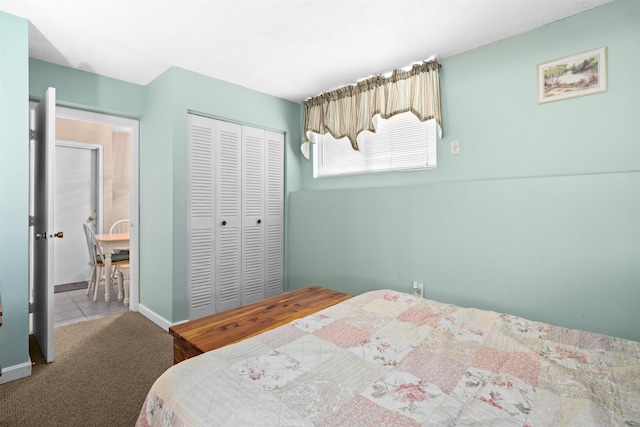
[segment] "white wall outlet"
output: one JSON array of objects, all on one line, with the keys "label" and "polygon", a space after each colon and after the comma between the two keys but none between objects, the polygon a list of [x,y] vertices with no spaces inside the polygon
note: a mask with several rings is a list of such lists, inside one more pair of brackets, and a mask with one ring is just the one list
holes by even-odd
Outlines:
[{"label": "white wall outlet", "polygon": [[423,282],[413,281],[412,285],[413,293],[415,296],[422,297],[424,296],[424,286]]},{"label": "white wall outlet", "polygon": [[452,140],[451,143],[451,154],[459,154],[460,152],[460,141],[458,140]]}]

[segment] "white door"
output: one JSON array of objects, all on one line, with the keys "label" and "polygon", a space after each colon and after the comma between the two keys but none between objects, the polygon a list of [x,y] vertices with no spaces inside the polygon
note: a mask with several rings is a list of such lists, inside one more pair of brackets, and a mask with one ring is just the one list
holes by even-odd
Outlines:
[{"label": "white door", "polygon": [[216,313],[241,306],[242,302],[241,291],[242,270],[241,249],[241,158],[241,143],[242,125],[221,121],[216,121],[215,173],[215,181],[216,239],[215,255],[216,259],[215,285],[216,289]]},{"label": "white door", "polygon": [[241,287],[242,291],[242,306],[250,303],[264,299],[265,289],[264,260],[265,256],[264,233],[266,225],[264,214],[264,198],[265,192],[264,183],[264,130],[250,127],[242,126],[242,231],[241,235],[242,273]]},{"label": "white door", "polygon": [[98,215],[97,206],[98,189],[97,176],[98,169],[97,164],[98,150],[82,144],[67,144],[57,141],[55,150],[56,154],[55,181],[55,201],[54,226],[57,231],[64,231],[64,239],[55,239],[54,243],[56,256],[54,260],[54,284],[57,285],[88,281],[92,272],[86,239],[82,225],[87,222],[95,223],[95,219]]},{"label": "white door", "polygon": [[47,362],[52,362],[54,358],[54,296],[53,280],[54,276],[54,235],[58,232],[54,228],[54,203],[55,173],[55,88],[49,88],[42,99],[35,108],[33,128],[35,132],[34,147],[34,169],[33,173],[34,203],[33,209],[34,219],[33,233],[34,233],[32,274],[34,282],[33,321],[33,329],[34,335]]},{"label": "white door", "polygon": [[213,261],[214,257],[215,237],[213,220],[214,206],[214,171],[215,121],[189,113],[188,118],[189,173],[188,192],[188,251],[187,256],[188,282],[188,318],[192,320],[215,313],[215,293]]},{"label": "white door", "polygon": [[266,278],[265,297],[270,297],[282,294],[284,290],[284,134],[265,130],[265,157],[266,161],[265,172],[265,216],[266,220],[265,229],[265,274]]}]

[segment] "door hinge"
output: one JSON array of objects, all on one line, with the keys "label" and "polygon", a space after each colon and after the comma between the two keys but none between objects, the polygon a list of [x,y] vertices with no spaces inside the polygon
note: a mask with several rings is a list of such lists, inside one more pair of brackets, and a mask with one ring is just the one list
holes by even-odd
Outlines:
[{"label": "door hinge", "polygon": [[29,132],[29,139],[30,141],[34,141],[35,139],[35,129],[30,129]]},{"label": "door hinge", "polygon": [[29,226],[34,226],[35,224],[35,217],[32,215],[30,215],[29,218]]},{"label": "door hinge", "polygon": [[29,302],[28,309],[29,314],[33,313],[33,302]]}]

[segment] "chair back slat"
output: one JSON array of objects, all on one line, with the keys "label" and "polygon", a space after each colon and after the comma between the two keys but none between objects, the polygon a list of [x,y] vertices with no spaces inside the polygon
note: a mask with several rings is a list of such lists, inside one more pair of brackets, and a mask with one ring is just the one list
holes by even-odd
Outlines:
[{"label": "chair back slat", "polygon": [[111,235],[121,233],[129,233],[130,231],[130,220],[128,219],[123,219],[116,221],[111,227],[109,232]]}]

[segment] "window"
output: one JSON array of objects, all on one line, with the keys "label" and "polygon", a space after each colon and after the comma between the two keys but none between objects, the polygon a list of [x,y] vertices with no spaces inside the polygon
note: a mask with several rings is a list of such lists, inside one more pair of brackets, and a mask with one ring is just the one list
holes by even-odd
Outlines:
[{"label": "window", "polygon": [[321,177],[376,172],[435,168],[437,164],[436,153],[436,120],[429,120],[422,123],[412,112],[406,112],[394,116],[389,119],[384,119],[378,114],[372,119],[376,132],[364,131],[358,135],[359,152],[354,150],[346,137],[336,141],[329,133],[322,135],[311,133],[308,138],[313,142],[316,177]]}]

